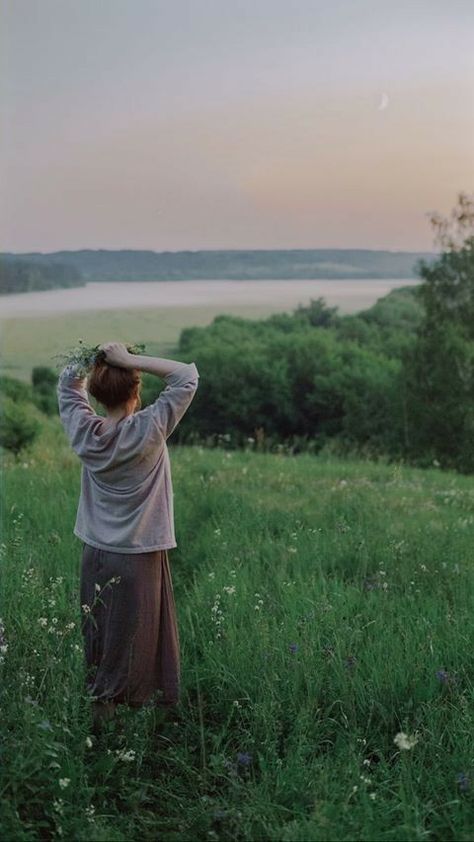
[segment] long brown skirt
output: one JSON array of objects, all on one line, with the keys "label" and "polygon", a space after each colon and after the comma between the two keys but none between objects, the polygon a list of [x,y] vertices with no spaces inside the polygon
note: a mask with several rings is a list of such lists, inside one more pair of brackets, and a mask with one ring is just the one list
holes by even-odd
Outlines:
[{"label": "long brown skirt", "polygon": [[83,542],[80,589],[82,628],[86,665],[86,689],[94,701],[122,703],[134,707],[146,705],[170,706],[178,704],[180,684],[180,646],[172,581],[167,549],[139,554],[124,554],[101,550]]}]

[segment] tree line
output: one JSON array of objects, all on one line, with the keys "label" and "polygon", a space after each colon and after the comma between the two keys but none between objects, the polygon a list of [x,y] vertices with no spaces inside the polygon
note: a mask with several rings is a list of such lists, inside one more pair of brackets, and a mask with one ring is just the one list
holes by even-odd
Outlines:
[{"label": "tree line", "polygon": [[79,269],[66,263],[52,263],[34,260],[25,260],[1,255],[0,260],[0,294],[6,294],[58,288],[84,286],[85,282]]}]

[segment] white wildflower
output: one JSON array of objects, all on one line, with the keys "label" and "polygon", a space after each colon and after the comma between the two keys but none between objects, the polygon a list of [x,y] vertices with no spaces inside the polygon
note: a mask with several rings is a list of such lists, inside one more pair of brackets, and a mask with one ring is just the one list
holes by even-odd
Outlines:
[{"label": "white wildflower", "polygon": [[413,748],[419,739],[417,735],[408,735],[403,732],[398,732],[395,737],[393,741],[397,746],[400,750],[409,750]]},{"label": "white wildflower", "polygon": [[132,762],[135,758],[135,751],[130,748],[127,752],[123,749],[117,749],[116,753],[119,759],[125,762]]}]

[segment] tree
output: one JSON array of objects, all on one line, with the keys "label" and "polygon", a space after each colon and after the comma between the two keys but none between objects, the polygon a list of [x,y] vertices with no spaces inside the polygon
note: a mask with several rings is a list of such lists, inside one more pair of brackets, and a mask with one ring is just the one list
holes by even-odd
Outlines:
[{"label": "tree", "polygon": [[435,233],[435,242],[441,246],[442,251],[437,260],[430,264],[420,261],[417,269],[424,281],[417,290],[424,307],[424,317],[418,329],[416,343],[404,356],[404,384],[406,399],[406,446],[408,453],[426,464],[435,459],[443,466],[469,473],[474,472],[474,199],[460,192],[457,205],[446,219],[437,213],[431,214],[431,223]]}]

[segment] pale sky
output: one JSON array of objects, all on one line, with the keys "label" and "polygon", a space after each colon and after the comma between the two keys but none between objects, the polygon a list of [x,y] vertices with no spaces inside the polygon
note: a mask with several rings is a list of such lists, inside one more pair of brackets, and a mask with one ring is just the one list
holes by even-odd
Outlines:
[{"label": "pale sky", "polygon": [[434,245],[427,212],[450,213],[459,191],[474,191],[474,2],[464,0],[167,0],[3,0],[0,13],[2,111],[0,249],[15,252],[90,248],[176,250],[243,248],[363,248],[430,251]]}]

